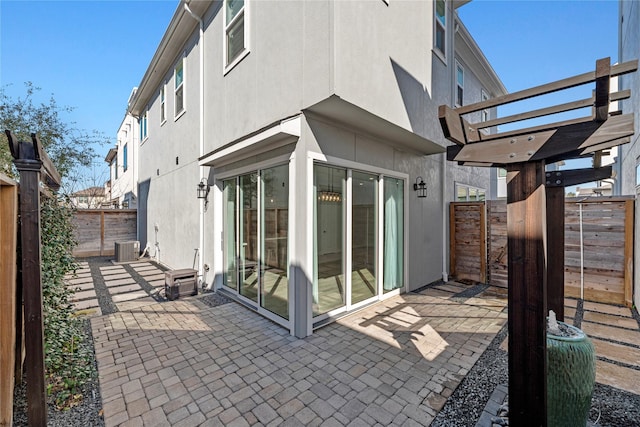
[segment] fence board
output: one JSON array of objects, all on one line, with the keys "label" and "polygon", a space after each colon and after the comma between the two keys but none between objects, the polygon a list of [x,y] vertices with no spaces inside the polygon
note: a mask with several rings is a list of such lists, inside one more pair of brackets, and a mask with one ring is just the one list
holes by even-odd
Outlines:
[{"label": "fence board", "polygon": [[[634,199],[629,197],[611,198],[594,198],[578,203],[578,199],[568,199],[565,203],[565,292],[567,296],[580,297],[582,280],[584,284],[584,299],[606,303],[632,305],[633,247]],[[507,289],[508,283],[507,252],[506,201],[486,201],[486,259],[481,261],[478,254],[479,232],[485,225],[479,223],[479,216],[473,211],[484,209],[485,202],[469,202],[455,208],[456,202],[450,204],[451,240],[451,273],[454,277],[474,280],[481,275],[479,269],[484,261],[488,284]],[[581,279],[580,226],[580,205],[582,205],[582,231],[583,279]]]},{"label": "fence board", "polygon": [[486,282],[486,217],[484,205],[476,203],[455,202],[450,205],[451,230],[450,241],[450,256],[451,274],[459,279],[465,279],[482,282]]},{"label": "fence board", "polygon": [[16,362],[16,318],[18,310],[16,293],[17,255],[17,215],[18,203],[16,183],[0,174],[0,385],[0,426],[11,425],[13,416],[14,371]]},{"label": "fence board", "polygon": [[75,236],[78,243],[72,254],[77,257],[100,256],[110,256],[115,254],[114,242],[137,240],[137,210],[121,210],[105,209],[103,210],[77,210],[74,216],[73,222],[75,231]]}]

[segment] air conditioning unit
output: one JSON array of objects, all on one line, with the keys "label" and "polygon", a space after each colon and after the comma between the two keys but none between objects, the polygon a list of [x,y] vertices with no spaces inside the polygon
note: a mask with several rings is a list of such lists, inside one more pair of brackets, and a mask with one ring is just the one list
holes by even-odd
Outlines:
[{"label": "air conditioning unit", "polygon": [[115,258],[116,262],[128,262],[137,260],[140,250],[140,245],[139,241],[128,241],[126,242],[115,242]]},{"label": "air conditioning unit", "polygon": [[192,295],[197,295],[197,270],[193,269],[178,269],[180,270],[166,271],[165,274],[165,291],[166,297],[170,300],[175,300],[181,296]]}]

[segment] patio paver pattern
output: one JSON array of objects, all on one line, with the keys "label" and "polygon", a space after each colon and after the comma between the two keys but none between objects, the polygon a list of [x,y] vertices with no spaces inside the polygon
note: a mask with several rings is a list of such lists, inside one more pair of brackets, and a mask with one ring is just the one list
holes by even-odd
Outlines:
[{"label": "patio paver pattern", "polygon": [[[68,278],[69,285],[79,289],[76,305],[78,313],[91,317],[106,426],[287,425],[428,425],[501,328],[506,322],[506,298],[496,296],[476,287],[450,282],[388,299],[315,331],[313,336],[303,339],[290,336],[286,330],[236,303],[209,307],[196,296],[169,302],[157,302],[151,296],[163,285],[163,272],[152,263],[143,261],[131,264],[101,267],[99,271],[118,312],[103,315],[93,290],[89,263],[83,262],[76,275]],[[582,328],[593,340],[597,354],[597,382],[640,395],[640,327],[628,308],[565,299],[565,314],[568,321]],[[576,304],[582,304],[583,317],[576,318]]]},{"label": "patio paver pattern", "polygon": [[505,300],[493,297],[455,298],[452,289],[431,289],[391,298],[315,331],[313,336],[303,339],[292,338],[287,331],[253,312],[234,303],[211,308],[195,298],[163,303],[154,303],[92,319],[106,426],[136,426],[255,425],[428,425],[456,387],[506,321]]}]

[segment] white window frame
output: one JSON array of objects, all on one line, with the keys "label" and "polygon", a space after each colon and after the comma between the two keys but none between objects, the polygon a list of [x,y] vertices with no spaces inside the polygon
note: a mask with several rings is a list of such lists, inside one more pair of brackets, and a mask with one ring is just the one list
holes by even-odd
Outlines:
[{"label": "white window frame", "polygon": [[143,142],[147,140],[148,138],[148,108],[146,108],[140,119],[140,131],[141,141]]},{"label": "white window frame", "polygon": [[122,151],[123,155],[123,162],[122,160],[123,166],[123,173],[127,171],[128,169],[128,145],[129,144],[125,143],[121,146],[123,147]]},{"label": "white window frame", "polygon": [[[464,105],[464,68],[456,59],[455,64],[455,84],[454,103],[455,107],[460,107]],[[462,85],[458,80],[458,70],[462,70]],[[458,99],[458,92],[461,88],[462,92],[461,99]]]},{"label": "white window frame", "polygon": [[[174,121],[181,117],[186,111],[186,55],[183,55],[178,61],[174,67]],[[178,105],[177,100],[177,95],[180,88],[182,91],[182,107],[179,111],[177,108]],[[182,68],[182,80],[180,84],[176,86],[177,76],[177,71],[179,66],[183,67]]]},{"label": "white window frame", "polygon": [[[486,109],[481,110],[481,116],[480,118],[481,122],[485,122],[489,120],[490,120],[490,109],[488,108],[484,108]],[[487,101],[489,100],[489,96],[487,92],[483,89],[481,89],[481,102]],[[486,134],[490,134],[490,129],[488,128],[484,128],[480,130]]]},{"label": "white window frame", "polygon": [[165,123],[167,115],[166,114],[166,82],[164,82],[161,87],[160,92],[160,119],[161,125]]},{"label": "white window frame", "polygon": [[[455,187],[455,202],[468,201],[483,201],[487,200],[487,193],[486,189],[466,184],[456,182],[454,187]],[[459,189],[466,189],[466,200],[459,200]],[[476,193],[476,200],[470,200],[470,191],[475,189]],[[484,195],[482,199],[480,199],[480,194]]]},{"label": "white window frame", "polygon": [[[439,19],[437,11],[437,5],[439,0],[434,0],[433,3],[434,28],[433,37],[433,51],[437,53],[440,57],[446,64],[447,32],[447,5],[446,0],[442,0],[444,7],[444,23]],[[438,33],[439,28],[442,32],[443,47],[437,46]]]},{"label": "white window frame", "polygon": [[[227,73],[237,65],[243,58],[247,56],[250,51],[250,33],[249,29],[250,27],[249,12],[250,6],[248,0],[244,0],[243,6],[233,19],[227,25],[227,2],[231,0],[224,0],[223,9],[223,18],[224,22],[223,37],[223,74]],[[243,50],[234,58],[230,61],[227,61],[228,55],[228,36],[229,32],[240,19],[244,20],[243,26],[244,46]]]}]

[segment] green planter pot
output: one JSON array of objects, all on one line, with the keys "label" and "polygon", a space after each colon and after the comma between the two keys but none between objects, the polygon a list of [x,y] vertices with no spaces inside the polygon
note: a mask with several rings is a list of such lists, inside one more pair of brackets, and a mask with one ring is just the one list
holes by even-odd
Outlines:
[{"label": "green planter pot", "polygon": [[547,332],[547,350],[548,364],[547,387],[547,418],[549,427],[586,427],[595,381],[595,349],[590,339],[580,329],[562,322],[557,322],[573,330],[576,336],[570,337],[565,337],[553,335]]}]

